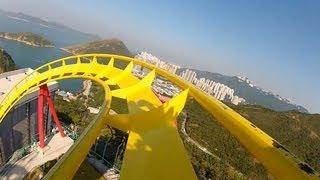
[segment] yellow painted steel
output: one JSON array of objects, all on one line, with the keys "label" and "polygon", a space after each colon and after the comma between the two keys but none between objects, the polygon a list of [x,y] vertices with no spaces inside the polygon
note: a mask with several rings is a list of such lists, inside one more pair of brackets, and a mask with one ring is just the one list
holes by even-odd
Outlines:
[{"label": "yellow painted steel", "polygon": [[[112,120],[116,121],[121,118],[127,122],[131,122],[127,128],[130,129],[129,136],[123,161],[121,169],[120,177],[124,179],[196,179],[195,174],[186,154],[176,126],[175,119],[177,115],[181,112],[187,97],[188,91],[184,91],[179,95],[168,102],[147,112],[139,110],[135,113],[127,115],[116,115],[117,118]],[[138,108],[134,108],[135,111]]]},{"label": "yellow painted steel", "polygon": [[[228,130],[238,139],[240,143],[258,159],[277,179],[316,179],[319,174],[313,171],[308,166],[297,159],[272,138],[234,111],[213,97],[206,94],[194,86],[175,75],[139,60],[123,56],[104,54],[86,54],[63,58],[52,62],[38,68],[15,86],[11,92],[6,95],[0,105],[0,123],[14,105],[26,94],[43,84],[60,79],[73,78],[86,78],[97,82],[104,87],[106,101],[100,113],[72,147],[51,170],[46,177],[54,179],[71,179],[88,152],[90,147],[106,123],[129,133],[128,140],[121,171],[121,179],[197,179],[179,136],[174,120],[183,107],[188,94],[194,98],[207,110]],[[162,76],[186,91],[164,104],[161,103],[152,91],[151,84],[156,74]],[[119,97],[127,100],[129,114],[109,115],[111,96]],[[152,70],[146,77],[139,81],[131,72],[134,65],[138,65]],[[118,60],[125,61],[129,63],[124,70],[114,67]],[[118,85],[120,89],[110,91],[107,85]]]}]

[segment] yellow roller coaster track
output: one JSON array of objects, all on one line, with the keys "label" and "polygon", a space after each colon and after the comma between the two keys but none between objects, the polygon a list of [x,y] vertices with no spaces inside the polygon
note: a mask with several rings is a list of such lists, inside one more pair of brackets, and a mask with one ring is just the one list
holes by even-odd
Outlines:
[{"label": "yellow roller coaster track", "polygon": [[[54,179],[71,179],[84,159],[101,130],[106,124],[129,133],[128,139],[120,174],[121,179],[196,179],[196,176],[179,135],[174,119],[182,110],[188,96],[192,97],[209,112],[229,131],[237,138],[239,142],[261,162],[274,177],[281,179],[318,179],[320,175],[307,165],[288,152],[283,146],[243,117],[213,97],[206,94],[181,78],[140,60],[122,56],[106,54],[84,54],[60,59],[41,66],[29,74],[8,93],[0,104],[0,123],[9,111],[22,97],[44,84],[61,79],[77,78],[90,79],[100,84],[105,89],[105,101],[96,119],[92,121],[80,137],[68,151],[47,174],[45,178]],[[156,74],[165,78],[184,90],[180,94],[173,98],[169,102],[162,104],[152,90],[151,86]],[[109,111],[112,97],[119,97],[127,100],[129,113],[110,115]],[[131,72],[135,64],[151,70],[149,74],[141,80],[135,77]],[[124,70],[117,68],[114,64],[118,61],[128,62]],[[108,85],[117,85],[121,88],[114,90],[110,90]]]}]

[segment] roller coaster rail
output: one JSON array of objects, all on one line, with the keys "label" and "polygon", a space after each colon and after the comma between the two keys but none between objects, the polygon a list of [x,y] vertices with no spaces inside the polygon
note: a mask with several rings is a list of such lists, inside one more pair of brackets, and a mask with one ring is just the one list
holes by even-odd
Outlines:
[{"label": "roller coaster rail", "polygon": [[[85,54],[67,57],[50,62],[34,70],[18,83],[14,87],[2,100],[0,106],[0,123],[17,102],[25,95],[43,85],[57,80],[73,78],[81,78],[93,80],[101,85],[105,92],[105,100],[96,119],[92,121],[69,150],[56,164],[45,177],[49,179],[71,179],[88,153],[92,145],[95,141],[100,131],[106,124],[129,133],[127,144],[120,173],[121,179],[196,179],[196,176],[179,135],[174,120],[182,110],[188,96],[192,97],[231,133],[254,157],[260,161],[273,176],[279,179],[319,179],[319,174],[306,164],[298,159],[279,143],[246,119],[218,100],[198,89],[192,84],[175,75],[140,60],[123,56],[108,54]],[[158,74],[184,90],[163,105],[152,91],[151,84],[157,74]],[[109,114],[112,97],[119,97],[127,100],[129,114]],[[139,65],[150,70],[149,74],[141,80],[137,78],[131,73],[134,65]],[[114,64],[119,61],[128,63],[125,69],[117,68]],[[108,85],[118,85],[120,89],[110,90]]]}]

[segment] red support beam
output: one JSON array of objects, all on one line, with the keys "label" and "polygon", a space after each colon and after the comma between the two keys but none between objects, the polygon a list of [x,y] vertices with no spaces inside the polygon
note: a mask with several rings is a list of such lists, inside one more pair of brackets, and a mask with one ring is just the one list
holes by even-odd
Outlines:
[{"label": "red support beam", "polygon": [[44,103],[45,89],[41,86],[39,91],[38,102],[38,115],[37,113],[38,121],[38,128],[39,144],[39,145],[42,150],[45,146],[45,142],[44,141],[45,137],[44,130]]},{"label": "red support beam", "polygon": [[55,123],[57,127],[59,132],[60,132],[61,136],[63,137],[65,136],[64,131],[61,125],[55,110],[54,104],[50,96],[50,93],[47,87],[46,92],[47,90],[46,94],[47,92],[46,98],[49,108],[49,110],[53,118],[54,122]]},{"label": "red support beam", "polygon": [[55,110],[53,101],[50,96],[50,92],[47,86],[48,85],[43,85],[41,86],[40,87],[38,101],[38,127],[39,141],[39,145],[42,150],[45,146],[44,137],[45,139],[44,124],[44,110],[43,110],[46,103],[47,101],[49,108],[50,114],[52,115],[54,122],[56,125],[62,137],[66,136],[58,118]]}]

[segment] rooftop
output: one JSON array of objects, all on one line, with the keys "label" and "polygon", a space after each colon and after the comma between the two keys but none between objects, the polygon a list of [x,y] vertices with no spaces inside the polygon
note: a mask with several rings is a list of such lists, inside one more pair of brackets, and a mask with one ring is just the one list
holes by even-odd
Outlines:
[{"label": "rooftop", "polygon": [[63,137],[58,133],[56,133],[49,141],[43,153],[35,149],[29,154],[18,160],[17,162],[13,163],[11,167],[4,173],[5,175],[2,179],[23,179],[24,177],[27,173],[32,171],[36,167],[38,167],[44,164],[49,161],[59,158],[62,154],[66,153],[68,149],[72,146],[73,142],[71,138],[67,136]]},{"label": "rooftop", "polygon": [[[18,83],[29,74],[33,72],[34,70],[30,68],[22,68],[24,69],[20,69],[12,71],[7,72],[0,74],[0,104],[1,102],[7,93],[9,93],[14,87],[17,83]],[[57,82],[51,82],[53,83],[49,83],[49,88],[50,90],[52,87],[50,88],[53,84],[55,84],[54,88],[58,87],[57,86]]]},{"label": "rooftop", "polygon": [[0,103],[1,101],[5,95],[6,94],[11,91],[11,90],[15,85],[17,83],[21,81],[27,74],[32,72],[33,70],[29,68],[24,68],[26,69],[21,69],[4,73],[0,74]]}]

